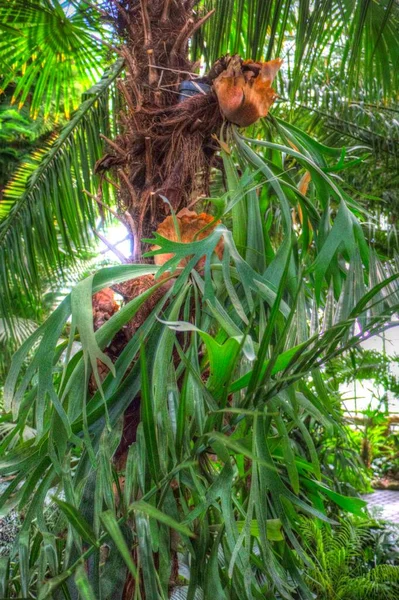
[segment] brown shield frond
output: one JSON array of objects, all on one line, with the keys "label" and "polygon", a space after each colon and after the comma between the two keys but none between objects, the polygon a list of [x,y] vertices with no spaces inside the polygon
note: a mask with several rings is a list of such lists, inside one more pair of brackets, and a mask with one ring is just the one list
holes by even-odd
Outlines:
[{"label": "brown shield frond", "polygon": [[281,58],[266,62],[244,61],[236,54],[230,60],[226,69],[218,75],[213,84],[218,100],[221,111],[227,120],[242,127],[246,127],[254,123],[260,118],[266,116],[277,95],[271,85],[282,63]]},{"label": "brown shield frond", "polygon": [[[183,209],[176,216],[179,232],[177,232],[174,221],[172,216],[168,216],[159,226],[157,230],[158,234],[167,239],[174,241],[179,241],[182,243],[188,243],[201,240],[210,235],[215,228],[220,222],[211,215],[203,212],[198,214],[194,211]],[[154,255],[154,262],[158,265],[162,265],[174,256],[166,252],[165,254]],[[222,258],[223,252],[223,239],[221,238],[216,247],[215,251],[219,258]],[[202,258],[197,264],[197,268],[202,268],[206,259]],[[188,259],[184,259],[179,265],[181,267],[186,265]],[[159,249],[159,246],[155,245],[150,249],[154,250]]]}]

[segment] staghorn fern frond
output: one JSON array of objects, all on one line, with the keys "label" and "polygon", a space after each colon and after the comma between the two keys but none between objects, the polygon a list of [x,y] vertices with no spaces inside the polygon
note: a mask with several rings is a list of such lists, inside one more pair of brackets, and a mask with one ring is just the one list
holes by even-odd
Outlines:
[{"label": "staghorn fern frond", "polygon": [[[284,552],[291,553],[290,543],[303,560],[303,552],[295,535],[298,510],[328,521],[322,505],[324,494],[333,493],[333,500],[359,515],[365,502],[334,493],[317,479],[317,461],[308,449],[312,465],[296,454],[291,464],[282,459],[281,446],[287,445],[282,414],[289,429],[299,426],[297,415],[308,411],[322,421],[329,420],[328,401],[304,395],[306,388],[293,386],[336,354],[361,341],[359,333],[345,342],[345,334],[389,280],[367,293],[352,311],[349,318],[308,339],[306,343],[275,356],[283,346],[288,333],[276,327],[281,323],[292,324],[291,316],[280,309],[283,279],[273,302],[265,284],[258,286],[252,311],[267,311],[277,339],[272,345],[267,329],[261,332],[234,317],[233,304],[250,302],[240,283],[229,285],[228,291],[218,284],[221,264],[205,270],[205,281],[193,269],[188,282],[183,271],[127,344],[104,381],[102,395],[99,389],[88,398],[86,361],[96,368],[98,358],[105,359],[103,352],[118,331],[128,322],[159,283],[139,295],[117,312],[94,333],[92,329],[92,293],[112,284],[160,272],[160,268],[150,264],[112,266],[82,281],[16,355],[6,385],[6,411],[11,408],[19,423],[25,423],[24,397],[27,392],[37,428],[37,451],[29,441],[7,454],[0,466],[5,474],[16,473],[14,486],[0,500],[7,509],[7,499],[18,503],[21,497],[32,499],[23,534],[40,511],[43,498],[65,468],[68,483],[73,476],[73,491],[62,483],[69,505],[75,507],[79,501],[81,514],[66,507],[70,527],[85,526],[85,509],[93,519],[91,503],[80,495],[92,460],[98,460],[94,481],[87,482],[87,493],[101,500],[93,509],[102,520],[103,493],[110,503],[106,530],[99,543],[111,536],[118,548],[116,556],[120,566],[129,535],[124,527],[129,510],[134,511],[146,562],[146,572],[152,568],[155,581],[148,516],[173,527],[195,527],[196,536],[207,536],[207,548],[215,563],[197,557],[182,537],[181,545],[190,555],[191,572],[209,574],[192,583],[193,591],[202,587],[209,598],[213,572],[221,590],[231,576],[226,573],[229,567],[239,590],[227,596],[234,600],[253,597],[245,591],[244,573],[256,590],[260,586],[271,595],[276,585],[287,598],[292,598],[290,580],[297,573],[291,561],[283,572],[279,553],[267,537],[268,523],[261,520],[269,513],[281,520]],[[114,504],[110,464],[121,434],[118,424],[122,414],[140,389],[143,421],[127,459],[126,507],[140,485],[146,485],[143,501],[121,514]],[[64,376],[61,380],[57,362],[67,344],[57,342],[71,314],[79,332],[82,349],[64,365]],[[203,240],[200,252],[212,256],[210,245],[216,246],[222,234],[248,284],[247,293],[261,277],[243,264],[227,230],[222,228]],[[171,479],[185,472],[188,478],[178,482],[193,498],[193,506],[177,505],[167,490]],[[78,562],[60,566],[57,576],[47,581],[40,597],[44,598],[80,567]],[[335,573],[341,573],[351,549],[344,549],[330,558],[326,540],[319,538],[320,549]],[[248,500],[241,504],[242,478],[242,454],[253,461]],[[198,303],[192,319],[201,327],[176,320],[194,291]],[[276,404],[268,414],[282,433],[276,438],[273,427],[266,436],[265,417],[261,410],[272,402]],[[366,328],[370,334],[381,330],[389,317],[371,316]],[[162,487],[173,504],[172,516],[166,503],[147,504]],[[174,243],[175,261],[194,253],[193,245]],[[247,437],[239,426],[243,419],[260,421],[254,436]],[[33,346],[41,339],[20,386],[17,376]],[[204,339],[209,363],[191,363],[190,358],[198,356]],[[224,274],[236,282],[237,270],[226,257]],[[190,394],[174,382],[186,370]],[[324,589],[323,571],[318,567],[316,554],[314,580],[320,579],[317,589]],[[175,347],[183,359],[177,372],[170,360]],[[72,454],[84,444],[85,449],[74,464],[74,475],[70,477]],[[290,490],[296,485],[292,470],[298,470],[302,498]],[[253,540],[262,548],[258,558],[246,552]],[[32,476],[40,480],[41,500],[30,486]],[[151,480],[147,485],[140,480],[144,460]],[[223,405],[231,415],[229,423],[217,417]],[[229,390],[237,400],[231,407],[223,402]],[[290,311],[300,310],[295,293]],[[218,459],[208,463],[206,454],[216,452]],[[142,339],[146,339],[149,361],[143,353]],[[258,489],[258,479],[264,477],[264,493]],[[223,552],[224,565],[217,564],[218,551]],[[93,552],[97,543],[91,537],[89,551]],[[156,238],[166,251],[167,239]],[[44,424],[56,422],[59,435],[55,441],[55,426]],[[240,545],[242,532],[248,536],[244,546]],[[193,445],[189,437],[190,427],[196,439]],[[226,388],[225,372],[233,382]],[[267,583],[253,569],[259,567]],[[178,341],[187,333],[185,347]],[[104,428],[109,417],[111,434]],[[256,344],[244,344],[246,336]],[[77,331],[71,330],[71,344]],[[318,504],[312,504],[312,497],[318,497]],[[192,395],[199,405],[191,405]],[[266,293],[266,304],[259,296]],[[225,434],[238,427],[232,436]],[[160,478],[155,488],[151,481]],[[22,489],[14,490],[20,480]],[[244,530],[237,528],[245,520]],[[279,571],[283,577],[275,583]]]},{"label": "staghorn fern frond", "polygon": [[216,9],[215,14],[196,35],[192,48],[193,56],[197,59],[204,56],[208,64],[226,52],[238,52],[249,58],[272,57],[280,56],[284,62],[274,85],[281,96],[275,106],[274,113],[314,135],[329,146],[337,146],[357,144],[367,146],[371,157],[349,175],[349,184],[372,197],[363,199],[371,210],[381,207],[384,215],[387,206],[377,198],[384,195],[392,216],[389,232],[382,227],[377,240],[378,245],[385,253],[392,254],[392,247],[399,245],[396,224],[399,215],[398,180],[398,117],[397,104],[398,74],[395,66],[399,61],[396,33],[399,25],[399,4],[393,0],[374,2],[363,0],[336,0],[325,2],[300,2],[296,0],[252,1],[202,0],[206,10]]},{"label": "staghorn fern frond", "polygon": [[[114,83],[123,66],[123,61],[119,60],[106,72],[101,80],[86,93],[83,103],[60,133],[44,149],[38,150],[18,169],[10,183],[5,188],[0,206],[0,269],[2,276],[2,287],[0,295],[0,314],[6,317],[14,295],[23,292],[30,298],[34,298],[40,289],[43,273],[52,273],[54,278],[67,265],[76,261],[76,250],[88,247],[90,242],[89,231],[96,217],[95,207],[83,190],[94,191],[96,182],[90,173],[94,163],[104,153],[99,133],[110,135],[110,130],[115,124],[109,111],[115,98]],[[108,190],[104,188],[106,202]]]}]

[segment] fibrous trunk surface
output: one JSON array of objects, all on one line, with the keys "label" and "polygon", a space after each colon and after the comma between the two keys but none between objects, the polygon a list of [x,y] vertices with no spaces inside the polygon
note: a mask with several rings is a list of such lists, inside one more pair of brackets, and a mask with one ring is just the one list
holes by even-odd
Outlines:
[{"label": "fibrous trunk surface", "polygon": [[[130,0],[110,3],[120,36],[125,42],[119,51],[125,60],[126,78],[119,81],[119,88],[126,102],[126,108],[120,115],[122,133],[109,144],[109,152],[96,166],[98,173],[111,168],[116,169],[119,181],[119,206],[131,216],[136,240],[149,236],[170,212],[170,208],[161,196],[166,198],[176,212],[195,198],[208,192],[209,173],[217,146],[211,135],[218,131],[223,120],[216,95],[212,91],[185,98],[179,94],[179,85],[185,80],[199,78],[192,73],[195,68],[188,58],[188,46],[190,37],[212,13],[202,15],[194,13],[195,0]],[[215,77],[222,68],[210,72],[210,78]],[[135,259],[140,258],[140,251],[136,251]],[[209,80],[209,76],[200,80]]]}]

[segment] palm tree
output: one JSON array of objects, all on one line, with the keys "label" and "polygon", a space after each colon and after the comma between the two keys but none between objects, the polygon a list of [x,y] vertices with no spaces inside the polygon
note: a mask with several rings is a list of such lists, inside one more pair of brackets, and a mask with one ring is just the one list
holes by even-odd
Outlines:
[{"label": "palm tree", "polygon": [[[382,263],[366,241],[362,225],[364,210],[335,175],[357,165],[363,156],[317,142],[285,117],[281,106],[245,131],[234,124],[250,123],[230,98],[234,77],[244,77],[247,93],[262,82],[264,98],[278,64],[256,62],[264,54],[268,60],[283,52],[290,69],[280,79],[281,96],[291,103],[307,99],[303,73],[320,80],[327,63],[339,71],[341,94],[362,93],[371,102],[391,101],[397,75],[392,68],[376,86],[373,74],[382,72],[381,48],[389,48],[388,59],[394,64],[396,50],[389,45],[397,15],[395,3],[323,2],[311,7],[307,2],[179,2],[141,0],[97,5],[81,2],[70,3],[44,2],[37,13],[26,3],[13,2],[0,13],[11,43],[25,47],[16,31],[25,6],[40,33],[42,9],[45,23],[77,19],[91,30],[84,37],[118,56],[54,141],[29,168],[24,164],[4,193],[0,226],[0,257],[3,276],[2,311],[18,289],[34,295],[43,272],[61,270],[87,242],[96,220],[96,205],[106,208],[116,198],[118,214],[135,238],[133,262],[104,269],[80,282],[16,353],[5,387],[5,404],[19,425],[1,441],[4,452],[26,422],[35,427],[36,437],[8,450],[0,464],[0,472],[14,477],[0,501],[2,507],[25,509],[24,520],[11,560],[3,561],[3,596],[118,598],[216,597],[220,598],[311,597],[302,573],[307,555],[297,536],[298,514],[303,512],[328,523],[328,502],[361,514],[363,501],[340,496],[323,477],[308,424],[311,417],[326,427],[339,427],[322,370],[326,362],[387,326],[399,303],[397,277],[391,262]],[[93,303],[108,315],[94,332],[92,296],[111,286],[124,295],[123,307],[96,295]],[[50,493],[59,509],[55,518],[47,519],[44,504]],[[204,77],[194,75],[196,57],[204,57],[207,67]],[[93,27],[112,22],[114,34],[106,28],[100,45]],[[193,80],[194,96],[180,96],[182,82]],[[250,58],[250,62],[223,56],[226,51]],[[47,86],[35,80],[34,99]],[[265,116],[264,106],[253,102],[259,116]],[[201,204],[204,214],[187,210]],[[36,59],[30,54],[27,63],[32,70]],[[70,46],[71,66],[77,47]],[[70,341],[59,341],[67,329]],[[338,70],[336,56],[345,57]]]},{"label": "palm tree", "polygon": [[[375,160],[369,159],[352,172],[350,182],[361,183],[364,192],[381,194],[381,178],[385,179],[391,211],[397,205],[395,181],[397,170],[397,129],[395,107],[398,76],[394,67],[398,60],[395,36],[399,16],[396,3],[391,1],[374,3],[343,0],[318,3],[313,8],[308,2],[220,2],[206,2],[205,11],[216,11],[194,34],[190,50],[192,60],[205,59],[207,68],[226,52],[238,52],[243,56],[283,56],[285,61],[282,74],[276,84],[281,97],[276,108],[286,118],[334,145],[358,143],[367,145]],[[94,130],[110,139],[116,132],[114,82],[123,67],[118,60],[92,93],[85,93],[85,109],[78,111],[53,144],[22,167],[4,194],[0,207],[0,251],[2,271],[9,274],[0,297],[3,313],[8,313],[13,290],[31,294],[31,301],[40,294],[40,281],[43,267],[47,267],[52,277],[56,277],[67,260],[73,260],[76,250],[87,244],[97,205],[83,190],[96,194],[99,179],[91,176],[90,170],[103,153],[103,140],[90,134]],[[20,105],[29,101],[34,115],[44,103],[44,114],[52,107],[54,118],[60,111],[76,107],[80,91],[93,77],[95,70],[119,56],[111,40],[118,41],[109,26],[112,17],[123,30],[122,19],[112,1],[108,13],[106,2],[95,5],[85,2],[41,3],[10,1],[0,11],[3,33],[0,47],[4,76],[2,87],[8,87]],[[375,169],[376,173],[366,189],[364,185],[365,174]],[[73,171],[77,186],[61,185]],[[103,200],[107,202],[107,193],[113,193],[103,181]],[[44,205],[48,212],[45,220],[40,209]],[[46,56],[46,71],[39,68]],[[36,166],[36,175],[25,185]],[[34,234],[35,230],[41,232],[40,241]],[[169,99],[176,99],[176,89]],[[15,223],[21,228],[18,235]],[[23,253],[26,260],[18,260]],[[381,144],[381,127],[384,133]]]}]

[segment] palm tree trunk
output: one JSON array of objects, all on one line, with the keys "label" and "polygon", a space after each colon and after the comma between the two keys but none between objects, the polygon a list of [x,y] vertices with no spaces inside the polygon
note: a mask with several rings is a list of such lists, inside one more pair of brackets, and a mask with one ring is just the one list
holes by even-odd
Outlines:
[{"label": "palm tree trunk", "polygon": [[119,50],[126,63],[126,78],[119,81],[119,88],[126,104],[120,115],[122,133],[114,140],[109,142],[109,152],[97,165],[97,171],[103,171],[111,167],[116,168],[119,181],[119,202],[122,212],[128,212],[137,244],[134,259],[140,261],[142,250],[139,240],[143,237],[150,237],[157,226],[170,212],[170,207],[161,196],[166,198],[176,212],[194,198],[208,192],[209,174],[216,146],[210,135],[218,130],[222,119],[214,93],[203,93],[179,102],[179,84],[184,80],[197,78],[192,73],[194,67],[188,57],[189,39],[214,12],[200,16],[194,14],[195,0],[126,0],[122,2],[112,1],[111,5],[119,33],[125,43]]},{"label": "palm tree trunk", "polygon": [[[170,213],[170,206],[176,212],[208,192],[209,176],[217,146],[211,135],[219,131],[222,120],[217,99],[209,84],[209,93],[199,93],[180,102],[179,84],[188,79],[198,80],[198,76],[193,74],[194,66],[188,58],[189,39],[214,12],[200,16],[194,14],[195,0],[110,0],[110,11],[123,42],[118,51],[125,60],[126,76],[117,83],[126,105],[119,115],[121,133],[115,140],[108,140],[108,152],[96,165],[96,172],[104,172],[111,169],[118,178],[118,198],[119,210],[130,224],[135,245],[132,262],[141,261],[146,245],[141,243],[142,238],[150,238],[157,227]],[[140,417],[140,402],[134,398],[126,413],[124,435],[116,456],[117,464],[122,465],[128,447],[135,439]],[[154,281],[151,275],[113,287],[128,301],[153,285]],[[130,338],[148,315],[162,293],[162,288],[136,315],[127,334]],[[201,82],[210,84],[221,69],[216,66]],[[119,354],[128,340],[121,335],[119,341]]]}]

